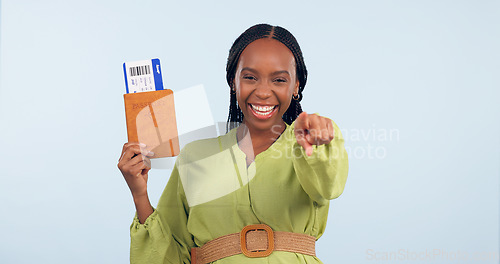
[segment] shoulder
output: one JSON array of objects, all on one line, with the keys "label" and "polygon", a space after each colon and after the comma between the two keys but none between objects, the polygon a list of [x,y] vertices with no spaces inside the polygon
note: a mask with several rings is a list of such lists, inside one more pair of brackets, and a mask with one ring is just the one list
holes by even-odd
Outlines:
[{"label": "shoulder", "polygon": [[219,148],[219,137],[215,138],[211,138],[193,141],[184,146],[180,153],[180,156],[189,155],[190,155],[196,152],[205,151],[211,149]]},{"label": "shoulder", "polygon": [[198,140],[191,142],[184,146],[179,155],[178,160],[180,164],[184,163],[189,163],[193,161],[198,161],[214,155],[221,152],[229,142],[233,133],[229,132],[228,134],[213,138]]}]

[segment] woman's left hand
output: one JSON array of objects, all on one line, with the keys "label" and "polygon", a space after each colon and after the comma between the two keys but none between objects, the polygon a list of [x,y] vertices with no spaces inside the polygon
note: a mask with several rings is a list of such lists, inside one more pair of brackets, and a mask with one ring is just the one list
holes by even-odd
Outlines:
[{"label": "woman's left hand", "polygon": [[321,145],[330,143],[333,138],[334,140],[334,130],[333,125],[331,120],[325,117],[320,116],[316,114],[307,114],[306,112],[302,112],[297,118],[295,122],[294,132],[297,140],[297,143],[305,149],[306,155],[311,156],[313,152],[313,148],[312,145]]}]

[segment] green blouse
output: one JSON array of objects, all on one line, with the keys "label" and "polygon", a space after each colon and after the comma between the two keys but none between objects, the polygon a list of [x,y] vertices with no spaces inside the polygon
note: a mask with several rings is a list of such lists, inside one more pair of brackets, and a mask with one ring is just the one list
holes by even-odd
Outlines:
[{"label": "green blouse", "polygon": [[[190,263],[190,248],[203,246],[208,241],[227,234],[240,232],[245,225],[265,223],[275,231],[284,231],[307,234],[319,238],[324,232],[328,216],[329,200],[336,198],[343,192],[348,172],[348,160],[343,138],[337,125],[334,123],[334,139],[327,145],[313,146],[314,152],[308,157],[301,146],[296,142],[293,122],[269,148],[256,156],[255,161],[247,167],[245,153],[238,147],[235,128],[221,137],[197,141],[189,144],[180,153],[166,187],[155,210],[147,219],[144,224],[140,224],[136,216],[131,226],[131,263],[163,264],[168,263]],[[240,264],[251,263],[322,263],[317,257],[282,251],[274,251],[270,256],[262,258],[247,258],[242,253],[213,262],[219,264],[236,263]]]}]

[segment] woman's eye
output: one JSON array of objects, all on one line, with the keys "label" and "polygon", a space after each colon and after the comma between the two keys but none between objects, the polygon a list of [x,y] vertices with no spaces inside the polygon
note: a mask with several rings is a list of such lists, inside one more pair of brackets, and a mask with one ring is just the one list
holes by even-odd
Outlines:
[{"label": "woman's eye", "polygon": [[277,82],[287,82],[287,80],[283,78],[278,78],[274,80]]},{"label": "woman's eye", "polygon": [[252,76],[243,76],[243,79],[252,80],[256,80],[256,78]]}]

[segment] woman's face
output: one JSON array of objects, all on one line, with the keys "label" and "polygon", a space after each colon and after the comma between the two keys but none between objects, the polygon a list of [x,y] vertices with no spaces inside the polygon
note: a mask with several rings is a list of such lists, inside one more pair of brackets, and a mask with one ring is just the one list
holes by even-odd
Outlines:
[{"label": "woman's face", "polygon": [[250,128],[258,130],[269,130],[275,125],[283,125],[282,117],[288,108],[292,99],[292,95],[298,92],[299,83],[296,77],[296,69],[294,57],[292,53],[285,45],[278,41],[271,38],[265,38],[254,41],[245,48],[240,57],[236,70],[234,82],[237,101],[244,115],[243,122]]}]

